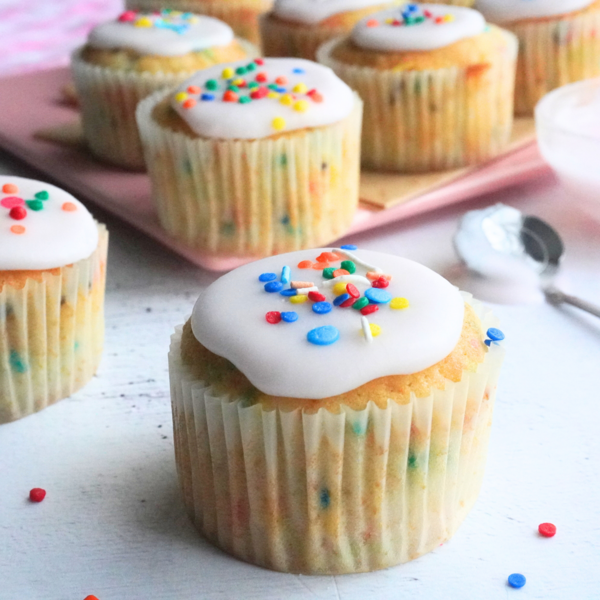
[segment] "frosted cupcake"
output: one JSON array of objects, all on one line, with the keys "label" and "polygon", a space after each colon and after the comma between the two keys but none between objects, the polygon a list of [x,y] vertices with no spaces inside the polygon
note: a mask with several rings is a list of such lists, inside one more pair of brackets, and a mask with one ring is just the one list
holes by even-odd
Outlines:
[{"label": "frosted cupcake", "polygon": [[350,35],[324,44],[318,51],[318,61],[329,66],[360,95],[365,103],[362,158],[364,167],[404,172],[424,172],[462,167],[486,161],[502,152],[509,142],[512,125],[514,79],[517,43],[513,35],[494,26],[487,26],[481,14],[471,9],[431,4],[407,4],[399,8],[376,13],[358,23]]},{"label": "frosted cupcake", "polygon": [[103,309],[108,235],[104,226],[97,224],[83,205],[69,194],[50,184],[23,178],[2,176],[0,180],[0,321],[0,423],[11,421],[30,414],[72,394],[88,382],[96,371],[101,357],[104,331]]},{"label": "frosted cupcake", "polygon": [[348,250],[344,248],[296,252],[251,263],[220,278],[199,297],[190,320],[172,338],[170,365],[176,459],[185,502],[193,521],[206,538],[240,559],[279,571],[313,574],[333,574],[370,571],[409,561],[439,546],[453,535],[477,499],[483,475],[496,388],[503,349],[490,340],[503,337],[492,314],[431,270],[406,259],[374,252]]},{"label": "frosted cupcake", "polygon": [[160,10],[166,7],[178,11],[188,11],[217,18],[229,24],[237,36],[250,41],[255,44],[259,44],[260,40],[258,20],[260,16],[270,10],[274,0],[126,0],[126,6],[131,9],[150,10]]},{"label": "frosted cupcake", "polygon": [[139,104],[137,117],[152,183],[152,192],[161,224],[175,238],[188,246],[210,254],[247,257],[258,257],[323,244],[340,237],[349,227],[357,206],[362,102],[329,68],[301,59],[257,59],[251,62],[239,62],[200,71],[173,91],[157,93]]},{"label": "frosted cupcake", "polygon": [[380,0],[276,0],[273,10],[261,19],[262,50],[266,56],[284,56],[297,57],[315,60],[317,48],[324,42],[349,32],[356,23],[364,17],[399,2],[387,2]]},{"label": "frosted cupcake", "polygon": [[600,76],[600,0],[488,0],[478,0],[476,7],[483,13],[490,22],[500,24],[517,35],[519,39],[519,55],[515,99],[515,110],[518,115],[531,115],[538,101],[551,90],[576,81]]},{"label": "frosted cupcake", "polygon": [[88,146],[94,155],[116,165],[132,169],[144,169],[144,161],[135,119],[135,109],[139,101],[156,90],[176,85],[196,71],[221,63],[256,56],[254,49],[248,44],[235,39],[231,27],[213,18],[164,10],[158,13],[124,12],[116,20],[99,25],[91,31],[87,44],[72,55],[72,70],[81,106],[85,138]]}]

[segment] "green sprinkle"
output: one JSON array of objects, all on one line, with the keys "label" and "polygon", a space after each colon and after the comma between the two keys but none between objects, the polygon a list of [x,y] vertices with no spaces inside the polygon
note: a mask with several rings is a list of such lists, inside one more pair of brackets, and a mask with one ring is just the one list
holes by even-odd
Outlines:
[{"label": "green sprinkle", "polygon": [[34,200],[27,200],[26,203],[29,208],[34,211],[38,211],[43,209],[44,205],[42,200],[38,199]]},{"label": "green sprinkle", "polygon": [[25,373],[27,370],[26,364],[22,359],[17,351],[13,350],[10,353],[10,357],[9,359],[12,369],[18,373]]},{"label": "green sprinkle", "polygon": [[352,305],[352,309],[359,310],[363,308],[369,304],[369,300],[365,297],[361,297]]},{"label": "green sprinkle", "polygon": [[251,72],[255,70],[257,68],[255,63],[249,63],[246,68],[247,70],[247,71]]},{"label": "green sprinkle", "polygon": [[214,79],[210,79],[205,84],[207,89],[211,91],[214,91],[218,89],[218,81]]},{"label": "green sprinkle", "polygon": [[342,261],[341,266],[342,269],[344,269],[349,272],[347,273],[354,274],[356,271],[356,267],[354,262],[350,260],[344,260],[346,261]]},{"label": "green sprinkle", "polygon": [[250,82],[248,85],[249,88],[252,89],[260,87],[258,86],[260,85],[256,82]]},{"label": "green sprinkle", "polygon": [[48,191],[43,190],[43,191],[38,192],[34,195],[36,199],[42,200],[46,200],[49,198],[49,194]]},{"label": "green sprinkle", "polygon": [[282,167],[286,167],[288,163],[287,155],[286,154],[282,154],[280,157],[280,164]]},{"label": "green sprinkle", "polygon": [[243,96],[239,98],[239,103],[242,104],[246,104],[251,102],[251,98],[248,96]]},{"label": "green sprinkle", "polygon": [[231,236],[235,234],[236,228],[235,223],[231,222],[226,222],[228,223],[223,223],[221,226],[221,231],[223,235],[227,236]]},{"label": "green sprinkle", "polygon": [[235,85],[231,84],[233,85],[229,85],[227,89],[230,91],[235,92],[239,92],[239,87]]},{"label": "green sprinkle", "polygon": [[275,84],[268,84],[267,87],[268,89],[273,90],[277,90],[278,86]]},{"label": "green sprinkle", "polygon": [[327,268],[326,267],[323,271],[323,277],[326,279],[332,279],[334,278],[334,274],[333,274],[335,269],[331,267]]},{"label": "green sprinkle", "polygon": [[417,458],[414,454],[410,453],[408,459],[408,467],[411,468],[416,468],[417,466]]},{"label": "green sprinkle", "polygon": [[236,74],[240,75],[244,75],[247,71],[246,67],[242,66],[236,68]]},{"label": "green sprinkle", "polygon": [[320,504],[323,509],[328,509],[331,503],[331,499],[329,490],[326,488],[324,488],[320,491],[319,496]]}]

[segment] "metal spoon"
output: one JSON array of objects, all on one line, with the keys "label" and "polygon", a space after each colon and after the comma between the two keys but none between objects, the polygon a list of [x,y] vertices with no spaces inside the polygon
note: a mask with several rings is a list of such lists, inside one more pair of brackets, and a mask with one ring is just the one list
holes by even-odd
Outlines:
[{"label": "metal spoon", "polygon": [[560,261],[564,253],[564,245],[558,233],[548,223],[534,216],[524,215],[516,209],[502,204],[498,204],[486,209],[466,213],[462,218],[454,238],[454,247],[459,257],[469,269],[484,276],[489,276],[491,267],[502,263],[502,257],[509,259],[508,266],[517,265],[526,267],[538,273],[542,290],[547,301],[554,305],[569,304],[596,316],[600,317],[600,307],[565,293],[556,288],[553,282],[559,270]]}]

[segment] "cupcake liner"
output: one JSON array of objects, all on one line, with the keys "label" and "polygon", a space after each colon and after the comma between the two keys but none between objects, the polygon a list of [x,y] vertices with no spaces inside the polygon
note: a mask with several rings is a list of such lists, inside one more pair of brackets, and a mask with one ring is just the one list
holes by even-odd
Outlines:
[{"label": "cupcake liner", "polygon": [[69,396],[88,382],[96,371],[101,357],[104,334],[104,296],[108,234],[104,225],[99,225],[99,243],[95,252],[88,258],[71,265],[38,274],[34,271],[22,287],[14,287],[6,282],[0,291],[0,423],[12,421],[38,411],[59,400]]},{"label": "cupcake liner", "polygon": [[541,20],[532,20],[513,23],[505,26],[518,37],[520,46],[516,77],[515,98],[515,112],[519,115],[531,115],[538,101],[545,95],[554,89],[577,81],[600,76],[600,9],[589,9],[558,17]]},{"label": "cupcake liner", "polygon": [[[476,0],[427,0],[426,3],[439,4],[467,7],[472,8],[475,4]],[[418,3],[424,3],[424,2],[420,0]]]},{"label": "cupcake liner", "polygon": [[357,97],[353,113],[342,121],[328,126],[289,132],[276,137],[253,140],[238,140],[195,138],[159,125],[151,115],[155,107],[169,93],[159,92],[139,104],[137,118],[152,184],[152,195],[162,227],[178,241],[208,254],[261,257],[326,244],[343,235],[349,228],[358,204],[360,137],[362,103]]},{"label": "cupcake liner", "polygon": [[384,71],[341,63],[331,58],[332,50],[340,42],[339,38],[326,43],[317,51],[317,61],[330,67],[361,96],[365,103],[364,122],[362,136],[362,163],[365,168],[406,172],[426,172],[457,168],[483,162],[500,154],[509,143],[512,127],[514,80],[518,40],[511,34],[505,31],[511,51],[498,56],[498,60],[492,64],[419,71]]},{"label": "cupcake liner", "polygon": [[160,10],[165,8],[202,14],[217,18],[227,23],[234,31],[236,35],[260,46],[260,38],[258,20],[260,15],[270,10],[273,4],[273,0],[144,0],[126,0],[127,9],[152,10]]},{"label": "cupcake liner", "polygon": [[[493,345],[476,372],[465,372],[460,383],[446,382],[445,388],[422,399],[413,396],[405,406],[391,402],[384,410],[371,401],[363,411],[343,407],[338,415],[321,408],[316,413],[269,411],[240,399],[219,396],[182,363],[180,355],[181,327],[173,337],[169,357],[176,460],[186,506],[196,526],[208,540],[242,560],[279,571],[313,574],[335,574],[370,571],[409,561],[437,547],[453,535],[477,498],[484,470],[497,381],[505,350]],[[470,300],[485,329],[496,325],[496,318],[478,302]]]}]

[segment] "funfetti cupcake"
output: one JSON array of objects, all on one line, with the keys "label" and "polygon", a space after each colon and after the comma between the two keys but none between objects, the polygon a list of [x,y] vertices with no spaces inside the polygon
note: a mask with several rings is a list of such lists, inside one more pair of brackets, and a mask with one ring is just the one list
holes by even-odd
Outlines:
[{"label": "funfetti cupcake", "polygon": [[479,163],[495,157],[505,149],[510,139],[512,124],[514,79],[517,48],[516,37],[494,26],[488,26],[480,13],[468,8],[430,4],[405,4],[400,7],[374,14],[358,23],[349,36],[327,42],[318,51],[318,61],[329,66],[360,95],[365,104],[362,157],[364,167],[403,172],[424,172],[462,167]]},{"label": "funfetti cupcake", "polygon": [[167,8],[179,11],[187,11],[215,17],[229,24],[238,36],[259,45],[260,40],[258,20],[260,16],[271,9],[274,0],[126,0],[126,6],[131,9],[137,9],[150,11]]},{"label": "funfetti cupcake", "polygon": [[531,115],[538,101],[547,93],[564,85],[581,80],[600,76],[600,0],[478,0],[476,8],[482,12],[490,22],[497,23],[516,34],[519,40],[519,55],[515,96],[515,110],[518,115]]},{"label": "funfetti cupcake", "polygon": [[297,57],[315,60],[317,48],[326,41],[348,33],[358,21],[372,13],[383,9],[398,2],[378,0],[276,0],[272,11],[261,18],[261,36],[263,53],[267,56],[280,57],[284,56]]},{"label": "funfetti cupcake", "polygon": [[176,85],[196,71],[221,63],[256,56],[258,52],[248,43],[234,38],[233,30],[222,21],[208,17],[163,10],[156,13],[124,12],[116,20],[101,24],[92,30],[86,45],[72,55],[72,70],[81,106],[85,138],[88,146],[94,155],[116,165],[132,169],[143,169],[145,165],[135,119],[135,110],[139,101],[156,90]]},{"label": "funfetti cupcake", "polygon": [[454,534],[476,500],[483,476],[498,375],[504,351],[497,341],[503,338],[493,315],[480,304],[422,265],[396,256],[345,248],[298,251],[254,262],[219,278],[199,297],[190,320],[171,338],[170,369],[176,460],[185,503],[196,526],[208,540],[242,560],[290,573],[333,574],[371,571],[409,561],[439,546]]},{"label": "funfetti cupcake", "polygon": [[348,230],[358,204],[358,191],[362,105],[357,95],[328,68],[306,60],[280,58],[238,62],[201,71],[172,91],[156,93],[139,104],[137,116],[152,185],[152,193],[161,224],[177,240],[208,255],[258,257],[324,244],[337,238]]},{"label": "funfetti cupcake", "polygon": [[102,351],[104,330],[103,312],[108,234],[104,226],[97,223],[83,205],[71,195],[56,187],[39,181],[9,176],[0,176],[0,324],[0,424],[26,416],[72,394],[88,382],[97,370]]}]

